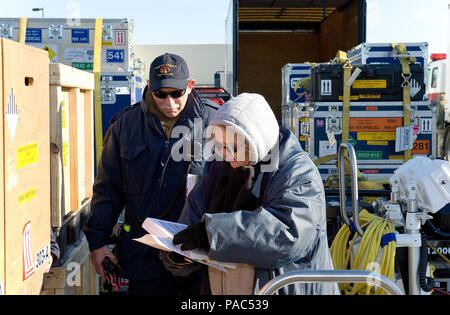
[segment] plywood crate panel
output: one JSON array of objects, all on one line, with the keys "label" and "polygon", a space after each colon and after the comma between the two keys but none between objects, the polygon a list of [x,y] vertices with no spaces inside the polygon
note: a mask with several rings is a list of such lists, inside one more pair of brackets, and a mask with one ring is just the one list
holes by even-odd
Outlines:
[{"label": "plywood crate panel", "polygon": [[93,170],[93,134],[93,99],[94,79],[93,74],[61,64],[50,64],[50,85],[51,135],[52,155],[51,153],[52,177],[52,227],[61,227],[65,216],[70,215],[71,212],[78,211],[84,202],[92,196]]},{"label": "plywood crate panel", "polygon": [[96,295],[99,293],[98,278],[93,264],[90,257],[90,253],[87,241],[85,237],[82,236],[81,243],[70,252],[69,256],[63,265],[58,267],[52,267],[49,272],[45,275],[42,294],[51,295]]},{"label": "plywood crate panel", "polygon": [[[2,205],[4,205],[4,194],[0,192],[0,295],[5,294],[5,256],[4,217],[4,209]],[[2,106],[4,101],[3,94],[3,69],[2,64],[3,64],[2,60],[3,56],[2,49],[3,45],[0,41],[0,103]],[[0,156],[0,165],[4,165],[4,157],[2,153]],[[0,191],[3,192],[4,190],[3,180],[0,180]],[[3,148],[3,138],[4,137],[0,136],[0,148]],[[3,115],[0,115],[0,126],[3,126]],[[3,132],[0,133],[3,134]]]},{"label": "plywood crate panel", "polygon": [[48,270],[51,264],[50,245],[50,174],[49,71],[49,62],[47,52],[5,39],[1,39],[1,51],[2,103],[2,125],[0,138],[3,142],[0,146],[3,169],[1,173],[0,186],[1,192],[0,213],[3,230],[4,248],[0,257],[0,270],[5,270],[0,275],[0,283],[4,283],[3,294],[39,294],[43,281],[43,276]]}]

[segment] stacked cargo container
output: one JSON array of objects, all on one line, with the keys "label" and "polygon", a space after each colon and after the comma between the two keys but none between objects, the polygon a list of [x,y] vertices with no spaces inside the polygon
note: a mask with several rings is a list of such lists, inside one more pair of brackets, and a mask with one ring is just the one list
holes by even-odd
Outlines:
[{"label": "stacked cargo container", "polygon": [[[423,155],[434,158],[436,154],[435,143],[436,136],[435,129],[436,120],[435,111],[430,102],[424,101],[428,52],[427,43],[405,44],[409,55],[416,58],[416,63],[410,65],[412,75],[409,80],[411,93],[410,112],[412,131],[411,138],[403,146],[401,137],[405,137],[404,121],[403,88],[404,80],[398,54],[394,55],[391,44],[374,44],[364,43],[348,51],[347,55],[353,72],[357,67],[361,72],[354,81],[350,90],[349,128],[348,141],[355,147],[360,171],[369,179],[388,178],[404,161],[404,151],[412,144],[412,155]],[[303,99],[297,97],[306,92],[294,83],[299,77],[309,77],[306,73],[299,75],[297,70],[311,65],[305,64],[287,64],[283,69],[283,110],[286,114],[282,124],[296,131],[302,145],[314,160],[337,154],[338,146],[342,139],[343,115],[343,65],[335,63],[322,63],[314,67],[310,73],[310,97]],[[334,159],[318,166],[324,180],[331,175],[336,175],[337,171]]]},{"label": "stacked cargo container", "polygon": [[[141,100],[144,85],[142,79],[144,65],[134,55],[133,21],[128,19],[103,19],[102,32],[101,74],[102,102],[102,131],[105,136],[111,118],[119,110]],[[61,63],[82,70],[93,72],[95,19],[72,19],[50,18],[46,19],[30,18],[27,22],[25,44],[48,51],[50,63]],[[19,37],[20,18],[0,18],[0,36],[17,41]]]}]

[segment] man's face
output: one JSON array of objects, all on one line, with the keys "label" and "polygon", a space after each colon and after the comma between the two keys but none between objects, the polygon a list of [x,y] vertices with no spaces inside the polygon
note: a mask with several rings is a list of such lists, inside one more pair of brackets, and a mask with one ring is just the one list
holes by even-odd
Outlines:
[{"label": "man's face", "polygon": [[[186,92],[181,97],[175,97],[171,95],[164,95],[164,93],[176,92],[179,89],[171,88],[162,88],[157,91],[161,92],[163,93],[152,92],[152,95],[157,107],[161,113],[165,116],[169,118],[174,118],[178,116],[184,109],[186,105],[188,97],[192,90],[195,84],[195,80],[189,80],[186,88]],[[157,97],[158,94],[163,94],[164,98]]]}]

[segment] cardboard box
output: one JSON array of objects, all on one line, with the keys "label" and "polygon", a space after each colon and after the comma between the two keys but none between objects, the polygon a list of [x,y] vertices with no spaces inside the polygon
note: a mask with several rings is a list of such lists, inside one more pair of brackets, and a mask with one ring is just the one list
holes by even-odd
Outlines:
[{"label": "cardboard box", "polygon": [[3,286],[3,294],[39,294],[43,283],[43,274],[48,271],[51,264],[50,241],[50,178],[49,79],[49,61],[47,52],[3,38],[1,42],[1,68],[2,109],[0,134],[1,160],[4,169],[0,176],[0,222],[3,248],[0,252],[0,282]]},{"label": "cardboard box", "polygon": [[52,152],[51,157],[51,210],[51,217],[52,227],[61,227],[65,217],[79,210],[82,206],[92,195],[94,153],[93,146],[93,101],[94,79],[93,74],[58,63],[59,64],[50,64],[50,116],[51,123],[50,134]]},{"label": "cardboard box", "polygon": [[85,237],[83,237],[80,244],[72,250],[67,260],[62,266],[56,267],[52,267],[49,272],[45,275],[42,295],[99,295],[99,277],[96,273],[95,268],[90,257],[90,253],[87,241]]}]

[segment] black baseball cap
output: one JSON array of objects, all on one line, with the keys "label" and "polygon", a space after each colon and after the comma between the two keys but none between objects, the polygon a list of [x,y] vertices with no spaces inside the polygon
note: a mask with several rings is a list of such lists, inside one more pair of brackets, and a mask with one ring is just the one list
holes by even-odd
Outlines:
[{"label": "black baseball cap", "polygon": [[150,91],[154,91],[164,87],[169,88],[186,89],[189,75],[189,70],[186,61],[181,57],[174,54],[166,53],[162,55],[155,58],[150,67],[149,75],[150,87]]}]

